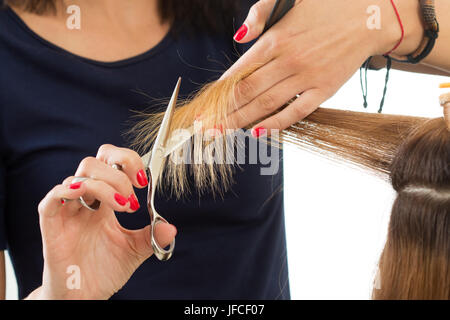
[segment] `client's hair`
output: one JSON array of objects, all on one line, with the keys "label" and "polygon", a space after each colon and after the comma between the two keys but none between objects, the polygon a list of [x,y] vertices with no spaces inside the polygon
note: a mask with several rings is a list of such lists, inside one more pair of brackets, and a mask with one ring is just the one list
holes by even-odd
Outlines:
[{"label": "client's hair", "polygon": [[[373,299],[450,299],[450,152],[450,133],[443,118],[431,119],[394,115],[372,114],[320,108],[311,115],[282,132],[280,140],[287,143],[368,169],[373,172],[389,177],[397,194],[392,210],[387,239],[379,264],[379,284],[373,291]],[[215,128],[219,124],[228,127],[227,115],[235,109],[235,95],[240,81],[252,73],[253,69],[238,75],[206,85],[194,98],[183,103],[175,112],[171,130],[190,127],[200,114],[206,128]],[[194,186],[202,190],[223,190],[231,186],[232,164],[204,164],[186,165],[167,161],[163,184],[170,185],[177,196],[187,192],[188,175],[193,177]],[[137,136],[135,145],[140,146],[142,151],[146,151],[153,142],[163,113],[149,115],[133,129]],[[196,143],[193,139],[187,143]]]},{"label": "client's hair", "polygon": [[373,299],[450,299],[450,138],[450,134],[442,117],[427,121],[421,125],[414,128],[413,132],[403,141],[390,167],[390,174],[392,185],[397,193],[397,197],[392,208],[387,240],[379,264],[379,289],[373,289]]}]

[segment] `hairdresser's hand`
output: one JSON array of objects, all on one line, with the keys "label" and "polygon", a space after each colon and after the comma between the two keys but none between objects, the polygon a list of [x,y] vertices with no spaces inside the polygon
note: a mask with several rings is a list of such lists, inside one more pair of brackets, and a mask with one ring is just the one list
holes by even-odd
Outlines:
[{"label": "hairdresser's hand", "polygon": [[[258,70],[241,82],[236,93],[238,110],[231,115],[230,119],[235,126],[240,128],[270,115],[296,95],[301,93],[301,97],[296,100],[285,109],[255,125],[254,135],[265,133],[267,129],[283,129],[311,114],[323,102],[332,96],[358,69],[369,56],[384,54],[394,48],[400,39],[401,33],[398,21],[390,1],[357,0],[297,0],[294,8],[278,23],[269,30],[224,74],[222,78],[254,66],[262,65]],[[410,53],[418,47],[423,33],[418,11],[418,1],[396,0],[397,6],[402,15],[405,28],[407,32],[404,40],[395,53],[402,55]],[[256,39],[261,33],[276,0],[261,0],[252,7],[243,26],[235,35],[235,40],[242,43]],[[381,29],[369,29],[368,24],[374,17],[374,11],[379,8]]]},{"label": "hairdresser's hand", "polygon": [[[72,183],[73,177],[69,177],[61,184],[53,188],[39,204],[40,225],[42,234],[44,259],[43,285],[30,295],[29,299],[106,299],[110,297],[124,285],[139,266],[153,254],[150,238],[151,230],[149,226],[135,231],[125,229],[118,223],[114,211],[132,213],[140,207],[132,187],[143,188],[147,183],[143,164],[139,156],[133,151],[104,144],[100,149],[96,158],[86,158],[81,162],[74,176],[92,177],[81,183]],[[175,227],[168,224],[158,224],[156,232],[158,241],[167,245],[172,241],[176,233]],[[92,212],[82,206],[77,200],[81,195],[88,203],[96,198],[102,202],[98,211]],[[116,163],[122,165],[123,171],[116,170],[110,166]],[[61,198],[73,200],[62,203]]]}]

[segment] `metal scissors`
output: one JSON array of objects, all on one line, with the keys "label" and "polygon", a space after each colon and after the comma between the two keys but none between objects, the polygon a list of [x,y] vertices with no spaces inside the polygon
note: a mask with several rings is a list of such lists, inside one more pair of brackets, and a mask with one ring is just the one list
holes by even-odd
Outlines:
[{"label": "metal scissors", "polygon": [[[152,149],[151,151],[142,157],[142,161],[146,164],[151,178],[151,187],[148,192],[148,207],[151,219],[151,243],[155,255],[159,260],[164,261],[170,259],[173,253],[175,246],[175,239],[170,245],[169,249],[166,250],[158,244],[154,236],[155,226],[159,223],[167,223],[167,221],[157,213],[154,204],[155,191],[163,169],[166,157],[193,137],[194,131],[190,127],[190,134],[178,139],[173,139],[168,143],[168,138],[170,126],[179,93],[181,78],[179,78],[167,108]],[[295,4],[295,0],[277,0],[271,14],[266,23],[263,33],[265,32],[282,18]]]},{"label": "metal scissors", "polygon": [[[263,31],[261,35],[263,34],[279,21],[293,8],[295,4],[295,0],[277,0],[268,19],[267,20]],[[195,133],[193,127],[184,129],[190,134],[178,137],[177,137],[169,142],[164,151],[164,157],[169,155],[181,146],[191,138]],[[150,153],[149,153],[142,157],[145,161],[143,162],[147,164]],[[169,111],[170,104],[168,109]]]},{"label": "metal scissors", "polygon": [[167,144],[169,132],[171,122],[177,101],[181,82],[181,78],[179,78],[165,113],[153,146],[150,152],[146,154],[141,158],[149,173],[151,183],[148,192],[148,208],[151,220],[151,244],[155,255],[160,261],[165,261],[171,258],[175,247],[175,239],[170,245],[169,249],[166,250],[159,245],[155,237],[155,226],[159,223],[167,223],[166,219],[159,215],[155,208],[154,203],[155,192],[164,166],[165,158],[173,152],[176,148],[176,146]]}]

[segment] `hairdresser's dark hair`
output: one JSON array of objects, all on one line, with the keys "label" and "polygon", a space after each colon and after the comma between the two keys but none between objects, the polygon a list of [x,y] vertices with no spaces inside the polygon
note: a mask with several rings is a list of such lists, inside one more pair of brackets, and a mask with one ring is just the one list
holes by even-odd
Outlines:
[{"label": "hairdresser's dark hair", "polygon": [[[239,12],[239,4],[242,2],[238,0],[159,0],[158,6],[161,19],[164,21],[176,22],[176,28],[171,30],[176,33],[182,30],[191,32],[200,31],[211,33],[221,33],[225,34],[233,32],[233,20]],[[20,8],[26,11],[41,15],[49,13],[54,13],[56,9],[56,0],[5,0],[5,4]]]}]

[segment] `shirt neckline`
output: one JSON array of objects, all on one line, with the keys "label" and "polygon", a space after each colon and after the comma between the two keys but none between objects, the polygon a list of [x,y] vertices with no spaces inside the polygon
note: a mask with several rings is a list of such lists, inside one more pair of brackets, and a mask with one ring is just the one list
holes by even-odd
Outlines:
[{"label": "shirt neckline", "polygon": [[64,54],[85,62],[88,63],[104,67],[114,68],[117,67],[121,67],[137,63],[141,61],[149,58],[155,55],[164,49],[170,44],[171,44],[173,39],[171,35],[174,26],[172,25],[169,30],[163,38],[156,45],[144,52],[134,56],[120,60],[111,62],[107,62],[98,60],[91,59],[78,55],[67,50],[49,41],[42,37],[34,31],[23,21],[21,17],[16,14],[9,6],[6,9],[11,18],[23,29],[30,35],[37,40],[43,44],[51,49]]}]

